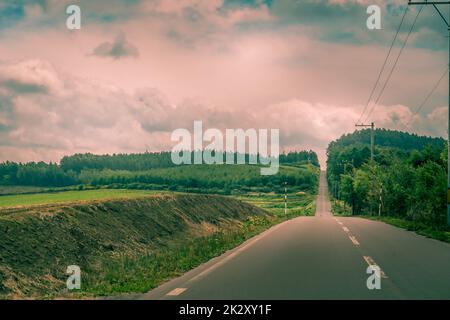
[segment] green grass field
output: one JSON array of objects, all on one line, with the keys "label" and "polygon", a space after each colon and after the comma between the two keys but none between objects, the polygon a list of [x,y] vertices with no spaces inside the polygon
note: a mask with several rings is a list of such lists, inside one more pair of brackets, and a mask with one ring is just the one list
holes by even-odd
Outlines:
[{"label": "green grass field", "polygon": [[118,199],[122,198],[124,199],[137,198],[149,195],[165,193],[162,191],[138,190],[108,189],[100,189],[96,190],[72,191],[50,193],[24,194],[0,196],[0,207],[9,207],[26,206],[59,203],[85,201],[112,199]]}]

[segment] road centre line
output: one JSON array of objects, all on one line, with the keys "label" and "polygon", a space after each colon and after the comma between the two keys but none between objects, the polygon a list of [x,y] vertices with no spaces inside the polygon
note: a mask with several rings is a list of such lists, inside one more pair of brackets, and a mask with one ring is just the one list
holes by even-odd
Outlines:
[{"label": "road centre line", "polygon": [[384,272],[378,264],[369,256],[363,256],[364,260],[366,261],[369,266],[376,266],[380,268],[380,274],[382,278],[388,278]]},{"label": "road centre line", "polygon": [[355,239],[357,238],[351,235],[349,235],[350,240],[351,240],[354,245],[358,246],[360,245],[357,239]]}]

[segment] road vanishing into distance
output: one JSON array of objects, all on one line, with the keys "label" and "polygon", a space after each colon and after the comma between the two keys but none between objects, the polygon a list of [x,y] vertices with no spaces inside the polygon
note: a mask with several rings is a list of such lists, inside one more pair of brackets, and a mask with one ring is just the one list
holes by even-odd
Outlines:
[{"label": "road vanishing into distance", "polygon": [[[325,175],[322,171],[316,213],[314,217],[300,217],[284,222],[249,240],[237,248],[137,298],[140,299],[284,299],[290,300],[297,299],[450,299],[450,245],[436,240],[429,239],[411,232],[382,223],[361,218],[345,217],[335,217],[331,214]],[[376,264],[381,270],[381,289],[369,290],[366,283],[369,276],[367,266]]]}]

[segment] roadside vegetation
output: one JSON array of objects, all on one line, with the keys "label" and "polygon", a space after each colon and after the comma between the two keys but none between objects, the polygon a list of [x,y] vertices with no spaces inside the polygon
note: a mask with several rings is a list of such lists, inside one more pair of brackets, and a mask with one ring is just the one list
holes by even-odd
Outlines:
[{"label": "roadside vegetation", "polygon": [[328,148],[327,175],[330,193],[332,197],[332,206],[334,213],[339,214],[360,216],[383,221],[437,239],[448,241],[450,230],[447,226],[446,218],[447,214],[447,147],[444,139],[417,136],[402,132],[383,130],[375,130],[375,150],[374,161],[370,160],[370,130],[363,130],[344,136],[330,144]]}]

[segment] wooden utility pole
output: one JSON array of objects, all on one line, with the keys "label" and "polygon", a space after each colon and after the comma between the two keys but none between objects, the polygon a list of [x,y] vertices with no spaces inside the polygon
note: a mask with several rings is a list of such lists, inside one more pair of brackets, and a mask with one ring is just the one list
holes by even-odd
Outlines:
[{"label": "wooden utility pole", "polygon": [[[449,68],[450,66],[450,26],[449,22],[445,17],[438,7],[438,5],[442,5],[444,4],[449,5],[450,1],[413,1],[409,0],[408,5],[432,5],[435,9],[438,14],[442,19],[447,27],[449,35],[449,52],[448,50],[449,58]],[[447,225],[450,226],[450,160],[450,148],[449,146],[448,155],[448,162],[447,166],[448,172],[448,176],[447,209]],[[448,98],[449,103],[448,114],[448,135],[447,140],[450,147],[450,76],[449,78],[449,94]],[[450,16],[450,9],[449,14]]]},{"label": "wooden utility pole", "polygon": [[288,199],[287,192],[287,182],[285,182],[285,195],[284,200],[285,198],[285,201],[284,205],[285,203],[284,212],[285,216],[287,216],[287,197]]},{"label": "wooden utility pole", "polygon": [[378,216],[381,216],[381,214],[383,203],[382,195],[383,193],[383,189],[381,186],[380,190],[379,201],[379,205]]}]

